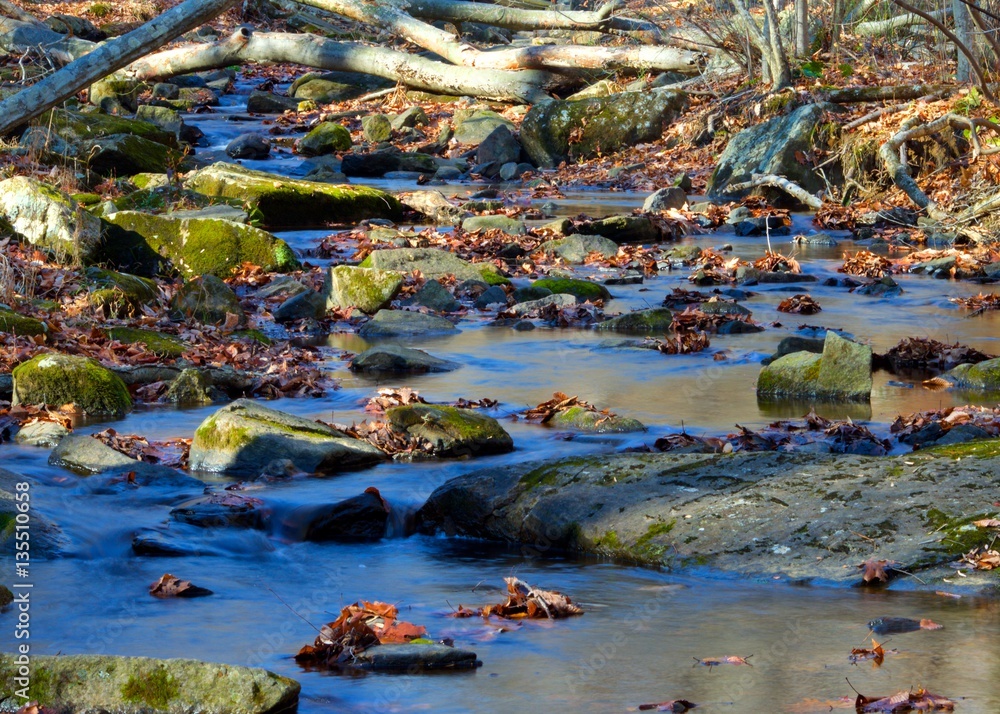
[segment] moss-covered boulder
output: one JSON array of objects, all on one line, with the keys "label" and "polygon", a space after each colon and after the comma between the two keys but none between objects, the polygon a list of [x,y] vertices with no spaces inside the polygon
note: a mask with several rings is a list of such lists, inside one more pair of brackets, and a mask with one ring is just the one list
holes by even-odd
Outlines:
[{"label": "moss-covered boulder", "polygon": [[142,344],[151,353],[161,357],[172,358],[177,358],[183,355],[189,348],[188,344],[176,337],[165,333],[150,330],[124,327],[114,327],[105,331],[108,337],[124,344]]},{"label": "moss-covered boulder", "polygon": [[750,191],[744,191],[734,194],[728,190],[728,186],[750,180],[752,174],[774,174],[787,178],[811,193],[825,188],[824,179],[807,163],[800,162],[796,157],[813,152],[816,131],[826,112],[837,108],[824,104],[811,104],[799,108],[786,115],[776,117],[740,132],[730,140],[720,157],[709,181],[707,195],[713,199],[733,198],[745,196]]},{"label": "moss-covered boulder", "polygon": [[477,146],[483,142],[497,127],[502,126],[513,132],[517,129],[512,122],[499,114],[487,108],[473,108],[457,110],[453,116],[454,139],[458,144]]},{"label": "moss-covered boulder", "polygon": [[573,295],[580,302],[602,300],[609,300],[611,296],[607,288],[598,283],[587,280],[570,278],[543,278],[533,282],[531,286],[535,288],[544,288],[550,290],[552,294],[564,294]]},{"label": "moss-covered boulder", "polygon": [[0,710],[13,711],[29,699],[50,711],[113,712],[120,714],[185,714],[194,710],[206,714],[273,714],[295,710],[301,686],[297,682],[262,669],[210,663],[189,659],[160,659],[98,655],[31,656],[31,676],[20,682],[19,665],[15,654],[2,654],[0,658]]},{"label": "moss-covered boulder", "polygon": [[197,126],[186,124],[178,111],[165,107],[150,105],[141,105],[136,113],[136,119],[152,124],[173,135],[180,141],[194,143],[204,135]]},{"label": "moss-covered boulder", "polygon": [[433,454],[449,457],[473,456],[507,452],[513,450],[513,440],[495,419],[472,410],[440,405],[416,404],[388,409],[386,419],[392,428],[429,445]]},{"label": "moss-covered boulder", "polygon": [[378,311],[371,320],[363,325],[358,332],[359,336],[369,339],[401,338],[431,335],[442,335],[455,333],[457,329],[454,324],[446,318],[435,315],[412,311],[383,309]]},{"label": "moss-covered boulder", "polygon": [[597,330],[637,334],[665,334],[672,324],[672,311],[666,308],[652,308],[650,309],[640,310],[618,316],[600,323],[596,326]]},{"label": "moss-covered boulder", "polygon": [[18,176],[0,182],[0,216],[30,243],[50,253],[58,259],[73,262],[90,262],[98,252],[102,241],[102,225],[100,219],[89,213],[67,194],[49,185],[32,178]]},{"label": "moss-covered boulder", "polygon": [[591,254],[596,252],[606,259],[617,255],[619,248],[617,243],[601,235],[592,235],[574,234],[563,238],[545,242],[541,247],[546,253],[556,255],[571,264],[582,264]]},{"label": "moss-covered boulder", "polygon": [[602,236],[618,244],[640,243],[645,244],[655,243],[661,241],[661,232],[657,225],[646,215],[617,215],[594,221],[590,221],[577,226],[576,230],[581,234]]},{"label": "moss-covered boulder", "polygon": [[995,358],[975,364],[965,364],[959,365],[941,376],[958,388],[994,392],[1000,392],[1000,358]]},{"label": "moss-covered boulder", "polygon": [[190,368],[183,370],[171,384],[167,392],[164,396],[164,401],[189,406],[211,404],[214,400],[214,390],[210,380],[201,370]]},{"label": "moss-covered boulder", "polygon": [[344,126],[335,122],[323,122],[314,128],[299,141],[298,146],[299,153],[309,156],[325,155],[340,151],[348,151],[352,145],[350,133]]},{"label": "moss-covered boulder", "polygon": [[191,470],[258,475],[273,461],[287,459],[300,471],[328,473],[366,467],[379,461],[385,456],[377,448],[326,425],[265,407],[247,399],[240,399],[221,409],[205,420],[195,432],[190,453]]},{"label": "moss-covered boulder", "polygon": [[100,309],[109,317],[130,317],[140,314],[143,307],[155,304],[159,295],[155,283],[148,279],[133,275],[89,266],[84,274],[92,287],[89,297],[91,305]]},{"label": "moss-covered boulder", "polygon": [[166,131],[151,123],[119,116],[96,113],[83,113],[60,109],[55,109],[41,116],[38,121],[39,126],[44,127],[72,145],[77,145],[86,140],[117,135],[128,135],[138,137],[162,144],[171,148],[177,148],[176,138],[172,132]]},{"label": "moss-covered boulder", "polygon": [[577,406],[558,412],[546,423],[551,427],[603,434],[608,433],[624,433],[645,431],[646,427],[641,422],[632,418],[606,414]]},{"label": "moss-covered boulder", "polygon": [[246,315],[235,292],[220,279],[212,275],[204,275],[187,282],[179,289],[170,304],[170,314],[173,319],[191,318],[206,324],[224,324],[231,314],[237,317],[239,326],[246,324]]},{"label": "moss-covered boulder", "polygon": [[138,107],[138,98],[141,93],[148,89],[148,85],[138,80],[112,77],[108,77],[92,84],[89,89],[88,98],[91,104],[98,107],[107,108],[105,103],[118,104],[134,114]]},{"label": "moss-covered boulder", "polygon": [[0,333],[7,333],[20,336],[32,336],[45,334],[47,330],[45,323],[33,318],[21,315],[4,307],[0,307]]},{"label": "moss-covered boulder", "polygon": [[873,383],[872,376],[872,351],[870,347],[847,340],[832,332],[827,331],[822,354],[802,351],[782,356],[763,368],[758,376],[757,393],[759,397],[807,397],[836,400],[866,401],[870,398]]},{"label": "moss-covered boulder", "polygon": [[289,89],[289,94],[299,101],[311,100],[317,103],[333,103],[353,99],[373,91],[394,86],[394,82],[376,76],[351,72],[308,73],[295,80]]},{"label": "moss-covered boulder", "polygon": [[365,139],[370,142],[377,143],[388,141],[392,136],[393,129],[391,121],[388,117],[382,114],[373,114],[362,117],[362,129]]},{"label": "moss-covered boulder", "polygon": [[354,223],[371,218],[383,218],[399,221],[402,217],[402,206],[395,197],[381,190],[362,186],[336,185],[287,178],[220,162],[193,173],[185,181],[186,187],[207,196],[235,199],[247,202],[256,207],[266,224],[276,226],[321,226],[331,223]]},{"label": "moss-covered boulder", "polygon": [[118,211],[105,218],[108,222],[142,237],[151,249],[171,262],[174,268],[185,278],[206,273],[226,278],[246,261],[269,271],[284,272],[298,268],[299,264],[290,247],[282,240],[261,229],[234,221],[210,218],[178,218],[167,215],[156,215],[134,211]]},{"label": "moss-covered boulder", "polygon": [[400,272],[340,265],[329,269],[324,281],[323,294],[328,309],[340,309],[355,307],[368,314],[372,314],[387,306],[399,291],[403,282],[403,276]]},{"label": "moss-covered boulder", "polygon": [[350,369],[355,372],[374,373],[390,373],[394,374],[409,373],[445,372],[455,370],[458,365],[431,355],[421,350],[392,344],[374,346],[354,357],[350,364]]},{"label": "moss-covered boulder", "polygon": [[468,232],[498,230],[511,235],[523,235],[527,233],[526,225],[523,221],[503,215],[486,215],[484,216],[472,216],[464,219],[461,225],[463,230]]},{"label": "moss-covered boulder", "polygon": [[558,166],[560,162],[593,157],[600,153],[609,154],[641,143],[654,141],[662,136],[665,127],[671,123],[687,105],[687,94],[678,91],[659,89],[648,92],[630,92],[576,101],[551,100],[534,105],[525,117],[520,132],[521,144],[537,166],[548,168]]},{"label": "moss-covered boulder", "polygon": [[107,176],[129,176],[142,172],[159,173],[179,163],[181,159],[181,155],[164,144],[128,134],[118,134],[86,141],[80,144],[88,167],[96,173]]},{"label": "moss-covered boulder", "polygon": [[407,273],[420,270],[421,275],[428,279],[438,279],[453,274],[458,281],[471,280],[480,280],[492,285],[509,282],[491,263],[470,263],[447,251],[431,248],[399,248],[373,251],[360,266]]},{"label": "moss-covered boulder", "polygon": [[88,414],[122,416],[132,409],[132,399],[123,381],[116,375],[93,360],[83,357],[55,353],[39,355],[13,369],[13,405],[60,405],[72,403]]}]

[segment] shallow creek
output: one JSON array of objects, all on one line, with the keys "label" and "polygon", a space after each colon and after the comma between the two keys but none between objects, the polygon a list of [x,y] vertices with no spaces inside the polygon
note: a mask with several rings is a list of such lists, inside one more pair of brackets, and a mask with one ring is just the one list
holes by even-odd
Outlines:
[{"label": "shallow creek", "polygon": [[[205,554],[169,559],[136,557],[129,546],[135,529],[165,527],[169,506],[153,487],[120,495],[90,495],[84,479],[47,465],[45,450],[4,446],[4,467],[26,474],[36,483],[33,503],[69,537],[66,557],[35,564],[33,651],[187,657],[264,667],[302,681],[302,712],[622,711],[643,703],[684,697],[706,712],[825,711],[852,690],[883,695],[919,685],[957,700],[962,712],[1000,712],[998,602],[905,591],[872,592],[725,579],[711,572],[663,573],[544,552],[540,558],[475,541],[403,536],[407,517],[446,479],[479,468],[524,460],[614,451],[679,430],[712,434],[804,415],[810,404],[759,403],[753,390],[760,360],[801,324],[839,328],[883,352],[904,336],[926,336],[1000,353],[996,315],[967,319],[947,298],[978,293],[981,286],[902,275],[903,295],[889,299],[870,298],[820,284],[837,271],[843,251],[856,249],[848,239],[836,247],[797,247],[778,237],[774,249],[793,254],[818,283],[750,288],[758,294],[744,303],[767,329],[754,335],[713,336],[710,351],[681,357],[628,347],[593,331],[540,328],[527,333],[488,326],[486,315],[464,317],[457,335],[413,344],[462,365],[456,372],[380,382],[348,373],[339,354],[368,346],[356,335],[331,334],[328,368],[342,385],[322,399],[278,401],[272,407],[343,424],[364,418],[361,406],[378,386],[411,386],[431,401],[489,397],[501,402],[496,414],[515,439],[515,453],[468,462],[385,464],[363,472],[270,484],[255,492],[274,512],[272,532],[178,530]],[[339,608],[360,598],[397,603],[402,617],[477,653],[485,666],[474,672],[443,675],[350,675],[304,672],[290,658]],[[394,508],[389,537],[374,545],[298,543],[296,509],[356,495],[375,485]],[[506,575],[567,593],[587,611],[584,616],[564,621],[515,623],[504,633],[478,619],[447,618],[453,608],[498,602]],[[502,417],[547,399],[557,389],[647,423],[649,433],[622,437],[574,437]],[[897,414],[968,402],[995,403],[981,396],[933,392],[880,372],[869,406],[814,405],[824,417],[860,419],[882,434]],[[900,649],[879,669],[847,662],[852,647],[866,646],[867,621],[885,615],[933,619],[945,629],[892,636],[885,647]],[[138,410],[113,428],[153,438],[189,436],[214,407],[184,410],[161,407]],[[607,313],[658,305],[674,287],[690,287],[685,269],[637,285],[613,287]],[[607,215],[641,206],[644,195],[569,190],[557,203],[559,215]],[[256,124],[225,121],[240,108],[231,105],[214,114],[193,116],[215,151]],[[147,595],[148,586],[167,571],[214,591],[212,598],[159,601]],[[760,258],[766,243],[722,232],[685,239],[702,246],[735,245],[734,256]],[[823,312],[807,317],[777,313],[778,301],[797,292],[810,292]],[[246,166],[288,174],[301,174],[298,159],[289,154]],[[325,231],[279,233],[298,251],[314,247]],[[753,655],[748,666],[699,667],[695,658]],[[456,184],[437,188],[463,195],[478,188]],[[10,628],[1,628],[0,650],[11,650]],[[399,191],[415,184],[376,182]],[[811,232],[806,220],[797,220],[795,232]]]}]

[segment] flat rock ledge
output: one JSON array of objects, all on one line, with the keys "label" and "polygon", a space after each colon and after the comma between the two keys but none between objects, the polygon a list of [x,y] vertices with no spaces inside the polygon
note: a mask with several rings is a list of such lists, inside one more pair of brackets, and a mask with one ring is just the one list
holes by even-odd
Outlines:
[{"label": "flat rock ledge", "polygon": [[888,457],[769,453],[705,454],[621,454],[580,457],[496,467],[453,478],[434,491],[417,516],[421,532],[467,536],[520,544],[525,552],[540,555],[562,549],[603,555],[631,562],[674,569],[711,568],[736,577],[847,586],[861,585],[860,564],[868,559],[898,561],[898,567],[918,577],[892,571],[890,588],[960,591],[1000,595],[1000,574],[962,568],[967,577],[959,577],[951,565],[972,548],[989,545],[996,533],[973,526],[974,520],[996,517],[995,492],[1000,476],[1000,440],[985,440]]},{"label": "flat rock ledge", "polygon": [[[261,669],[210,663],[188,659],[160,659],[95,655],[73,655],[69,656],[32,656],[28,699],[57,710],[85,712],[114,712],[118,714],[148,714],[152,713],[185,714],[196,711],[202,714],[276,714],[295,711],[301,687],[298,682]],[[18,680],[18,665],[14,654],[0,654],[0,711],[15,711],[27,701],[16,694],[25,686]]]}]

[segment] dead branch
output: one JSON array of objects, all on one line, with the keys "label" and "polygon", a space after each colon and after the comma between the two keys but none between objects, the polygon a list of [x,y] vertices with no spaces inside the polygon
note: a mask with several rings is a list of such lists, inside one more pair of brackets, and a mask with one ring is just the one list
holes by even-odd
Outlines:
[{"label": "dead branch", "polygon": [[[844,125],[844,130],[852,130],[860,127],[883,116],[903,111],[913,106],[913,101],[880,108]],[[915,100],[919,103],[925,103],[939,100],[942,93],[933,93]]]},{"label": "dead branch", "polygon": [[932,16],[935,20],[942,21],[951,16],[952,12],[951,7],[924,14],[914,12],[898,15],[887,19],[860,23],[852,29],[855,34],[863,36],[875,36],[887,34],[894,30],[927,23],[927,16]]},{"label": "dead branch", "polygon": [[726,193],[735,193],[762,186],[768,186],[782,190],[789,195],[806,206],[817,210],[822,207],[822,200],[808,192],[793,182],[783,177],[772,174],[751,174],[751,180],[727,186]]}]

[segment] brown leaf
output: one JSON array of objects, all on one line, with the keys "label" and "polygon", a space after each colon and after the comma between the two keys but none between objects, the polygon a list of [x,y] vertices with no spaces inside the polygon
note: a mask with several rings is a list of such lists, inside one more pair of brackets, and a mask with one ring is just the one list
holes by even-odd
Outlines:
[{"label": "brown leaf", "polygon": [[980,528],[1000,528],[1000,519],[991,518],[989,519],[985,519],[974,521],[972,524]]},{"label": "brown leaf", "polygon": [[214,594],[210,590],[193,585],[190,581],[182,580],[170,574],[164,574],[159,580],[150,587],[150,594],[155,597],[163,599],[177,597],[183,598],[202,597]]},{"label": "brown leaf", "polygon": [[754,655],[748,655],[743,657],[732,655],[731,656],[703,658],[695,658],[696,663],[704,666],[713,667],[727,664],[730,665],[740,665],[753,666],[747,661]]},{"label": "brown leaf", "polygon": [[879,560],[873,557],[856,566],[863,571],[863,582],[867,583],[874,581],[889,582],[889,576],[886,571],[892,571],[895,566],[899,565],[898,561],[884,560]]}]

